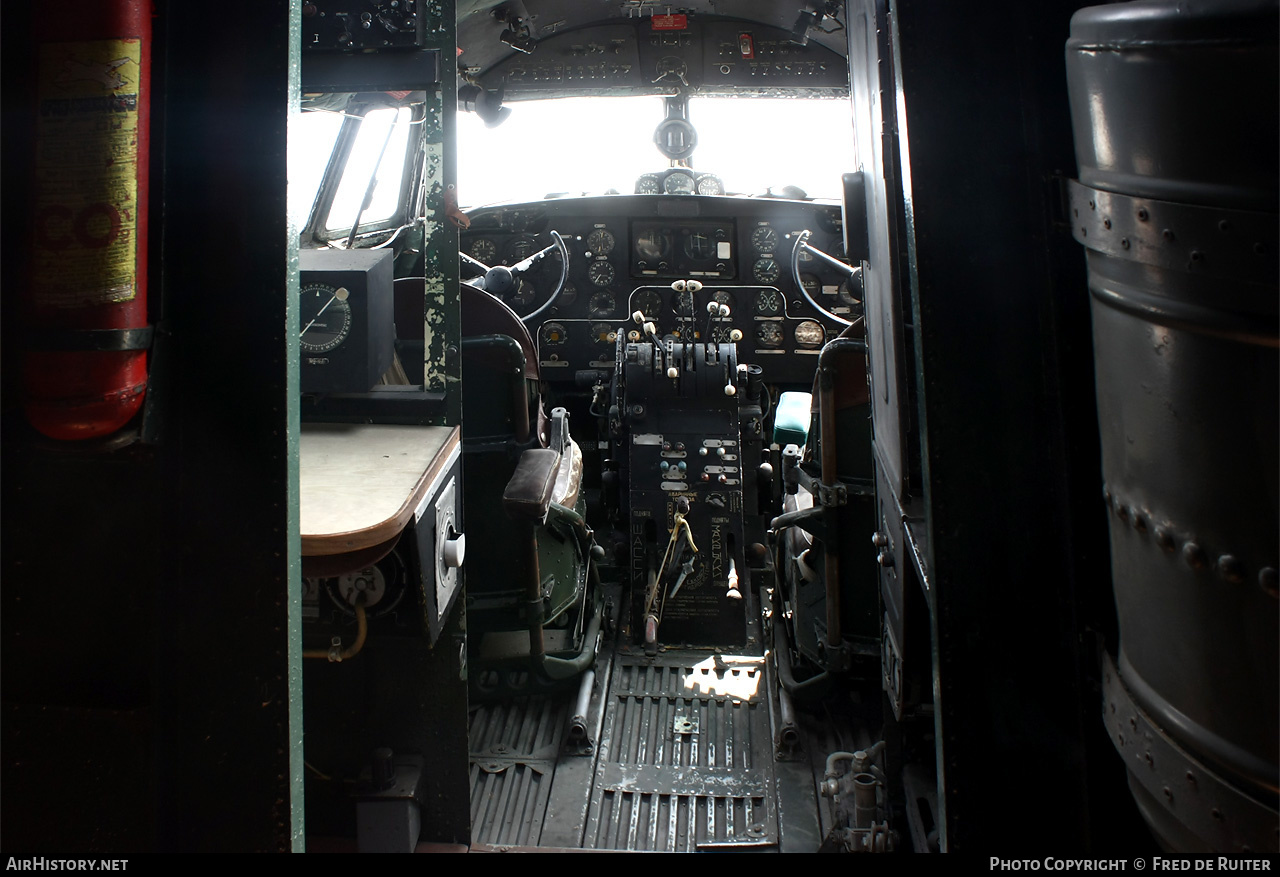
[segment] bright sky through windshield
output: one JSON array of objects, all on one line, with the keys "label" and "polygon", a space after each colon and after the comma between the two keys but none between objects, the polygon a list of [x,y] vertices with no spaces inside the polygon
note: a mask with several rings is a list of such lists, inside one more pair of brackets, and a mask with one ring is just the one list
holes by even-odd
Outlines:
[{"label": "bright sky through windshield", "polygon": [[[653,143],[653,131],[663,117],[663,100],[656,97],[622,98],[585,97],[566,99],[512,102],[512,115],[497,128],[487,128],[474,113],[458,113],[458,170],[460,203],[471,208],[500,201],[537,201],[552,192],[599,194],[611,189],[630,194],[639,174],[663,170],[669,165]],[[728,193],[764,194],[769,187],[799,186],[811,197],[839,199],[841,174],[855,170],[849,100],[746,99],[693,97],[688,110],[700,141],[691,161],[695,169],[720,175]]]}]

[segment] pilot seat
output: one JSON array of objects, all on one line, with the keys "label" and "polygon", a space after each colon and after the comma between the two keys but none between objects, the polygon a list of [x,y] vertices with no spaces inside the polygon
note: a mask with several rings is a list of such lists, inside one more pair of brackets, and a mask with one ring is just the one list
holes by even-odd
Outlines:
[{"label": "pilot seat", "polygon": [[[598,646],[604,607],[592,553],[602,556],[583,517],[586,503],[581,491],[582,453],[570,435],[566,409],[554,408],[548,417],[543,402],[536,349],[528,330],[516,313],[493,294],[462,284],[463,449],[464,521],[470,549],[465,566],[469,675],[474,696],[503,696],[552,688],[581,674],[592,665]],[[421,286],[397,283],[397,309],[401,356],[408,370],[421,363]]]}]

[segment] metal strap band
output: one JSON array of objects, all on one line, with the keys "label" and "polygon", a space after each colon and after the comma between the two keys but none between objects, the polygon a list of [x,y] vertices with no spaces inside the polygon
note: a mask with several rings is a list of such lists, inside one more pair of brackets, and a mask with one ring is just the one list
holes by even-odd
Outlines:
[{"label": "metal strap band", "polygon": [[31,333],[27,340],[27,349],[34,351],[97,351],[104,352],[145,350],[150,347],[153,335],[153,327],[122,329],[73,330],[44,330]]},{"label": "metal strap band", "polygon": [[1074,180],[1069,182],[1069,217],[1074,238],[1090,250],[1113,257],[1200,275],[1271,284],[1280,279],[1280,216],[1274,213],[1234,210],[1143,198],[1095,189]]}]

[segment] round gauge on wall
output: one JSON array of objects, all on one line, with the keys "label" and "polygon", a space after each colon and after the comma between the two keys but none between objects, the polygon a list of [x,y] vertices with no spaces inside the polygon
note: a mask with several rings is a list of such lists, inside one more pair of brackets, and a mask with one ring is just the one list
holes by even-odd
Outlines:
[{"label": "round gauge on wall", "polygon": [[562,345],[567,341],[568,333],[564,325],[558,322],[548,322],[543,325],[539,333],[540,340],[543,347],[557,347]]},{"label": "round gauge on wall", "polygon": [[839,299],[844,303],[852,306],[861,304],[861,300],[863,292],[860,281],[860,274],[854,278],[847,278],[839,284],[838,293]]},{"label": "round gauge on wall", "polygon": [[636,255],[642,260],[653,261],[664,259],[670,254],[671,246],[670,233],[651,228],[638,234],[633,242]]},{"label": "round gauge on wall", "polygon": [[606,260],[597,260],[590,263],[587,270],[588,279],[594,285],[598,287],[607,287],[615,280],[615,270],[612,265]]},{"label": "round gauge on wall", "polygon": [[645,174],[637,179],[635,186],[635,194],[658,194],[661,190],[661,184],[658,175],[654,174]]},{"label": "round gauge on wall", "polygon": [[556,303],[556,307],[565,307],[573,304],[576,300],[578,293],[576,286],[570,282],[566,282],[563,287]]},{"label": "round gauge on wall", "polygon": [[729,343],[734,340],[731,336],[735,328],[727,322],[723,324],[717,324],[712,327],[711,334],[711,341],[714,343]]},{"label": "round gauge on wall", "polygon": [[732,294],[726,290],[719,290],[713,293],[712,299],[719,304],[728,305],[732,305]]},{"label": "round gauge on wall", "polygon": [[322,283],[311,283],[302,287],[300,293],[300,348],[306,353],[323,353],[334,350],[346,340],[351,328],[351,311],[347,302],[350,292],[344,287],[335,287]]},{"label": "round gauge on wall", "polygon": [[756,261],[753,267],[753,275],[758,282],[765,285],[772,285],[776,283],[780,276],[781,272],[778,264],[773,258],[763,258]]},{"label": "round gauge on wall", "polygon": [[763,290],[757,294],[755,306],[756,313],[765,316],[773,316],[777,315],[781,312],[782,304],[782,297],[777,291],[771,290]]},{"label": "round gauge on wall", "polygon": [[814,349],[822,346],[825,339],[825,333],[823,328],[818,322],[811,320],[805,320],[796,325],[794,332],[795,340],[798,347],[806,349]]},{"label": "round gauge on wall", "polygon": [[667,175],[663,182],[663,191],[667,194],[691,194],[695,192],[696,186],[692,174],[684,171],[677,171]]},{"label": "round gauge on wall", "polygon": [[508,242],[505,252],[505,261],[506,265],[512,265],[532,255],[537,249],[536,243],[532,236],[522,235],[514,238]]},{"label": "round gauge on wall", "polygon": [[474,258],[487,266],[493,266],[497,258],[498,252],[496,243],[492,239],[486,238],[477,238],[471,243],[469,254]]},{"label": "round gauge on wall", "polygon": [[800,274],[800,279],[804,289],[808,292],[810,296],[816,298],[821,291],[821,282],[819,278],[811,274]]},{"label": "round gauge on wall", "polygon": [[675,292],[672,297],[671,308],[676,315],[683,317],[690,317],[694,312],[693,293],[686,291],[683,292]]},{"label": "round gauge on wall", "polygon": [[696,186],[698,194],[703,195],[724,195],[724,189],[722,181],[714,175],[710,174],[703,174],[698,177]]},{"label": "round gauge on wall", "polygon": [[606,323],[596,323],[591,326],[591,336],[597,344],[604,345],[611,345],[615,343],[617,330],[612,324]]},{"label": "round gauge on wall", "polygon": [[757,228],[752,232],[751,239],[752,246],[760,253],[773,253],[778,245],[779,239],[778,233],[772,228],[766,225]]},{"label": "round gauge on wall", "polygon": [[590,233],[586,240],[586,247],[590,254],[594,256],[608,255],[613,249],[616,243],[614,235],[606,229],[598,228]]},{"label": "round gauge on wall", "polygon": [[648,289],[639,291],[633,296],[631,304],[633,310],[641,310],[647,319],[652,320],[656,319],[662,306],[662,296],[654,290]]},{"label": "round gauge on wall", "polygon": [[522,278],[517,279],[515,288],[507,298],[507,302],[513,306],[526,306],[532,303],[536,296],[536,288],[532,283]]},{"label": "round gauge on wall", "polygon": [[767,322],[759,324],[756,328],[756,339],[758,347],[771,348],[776,348],[782,346],[783,336],[782,327],[777,322]]},{"label": "round gauge on wall", "polygon": [[684,251],[692,260],[703,261],[713,258],[716,252],[716,245],[711,236],[701,231],[693,231],[684,236]]},{"label": "round gauge on wall", "polygon": [[589,310],[592,317],[601,317],[612,316],[616,306],[616,302],[614,297],[611,293],[605,292],[600,292],[592,296],[589,302]]}]

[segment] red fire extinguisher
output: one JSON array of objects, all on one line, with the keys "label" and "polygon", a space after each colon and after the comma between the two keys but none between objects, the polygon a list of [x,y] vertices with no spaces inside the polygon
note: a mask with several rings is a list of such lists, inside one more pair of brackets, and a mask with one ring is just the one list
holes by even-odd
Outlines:
[{"label": "red fire extinguisher", "polygon": [[151,18],[151,0],[67,0],[58,4],[41,4],[35,18],[36,106],[32,265],[23,310],[27,326],[23,366],[24,406],[28,419],[41,433],[56,439],[80,440],[110,435],[130,421],[141,407],[147,384],[147,352],[150,341],[146,297]]}]

